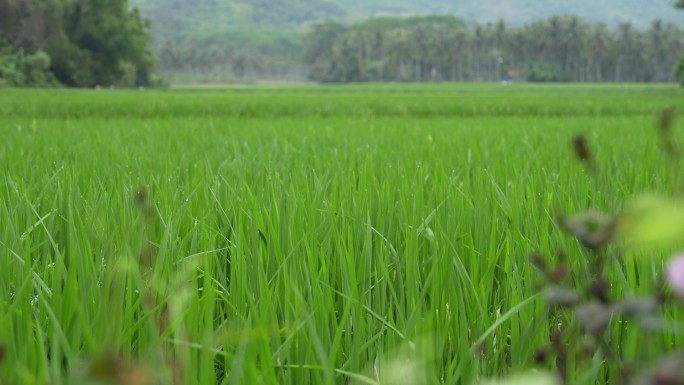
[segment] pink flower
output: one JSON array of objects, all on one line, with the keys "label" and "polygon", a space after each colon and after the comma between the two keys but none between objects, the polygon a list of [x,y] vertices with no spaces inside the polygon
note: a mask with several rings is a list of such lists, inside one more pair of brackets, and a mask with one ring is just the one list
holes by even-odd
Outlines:
[{"label": "pink flower", "polygon": [[665,273],[665,277],[667,281],[672,287],[676,295],[684,298],[684,253],[680,253],[671,258],[667,265]]}]

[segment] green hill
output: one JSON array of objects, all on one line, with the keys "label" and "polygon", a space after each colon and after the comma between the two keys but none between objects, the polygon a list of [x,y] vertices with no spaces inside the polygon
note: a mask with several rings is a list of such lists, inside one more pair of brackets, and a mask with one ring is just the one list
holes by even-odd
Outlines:
[{"label": "green hill", "polygon": [[452,14],[467,21],[487,22],[503,19],[509,24],[516,25],[559,14],[571,13],[588,20],[604,22],[610,26],[627,20],[638,27],[646,27],[656,18],[676,22],[684,21],[684,16],[673,9],[670,0],[578,0],[568,1],[546,0],[391,0],[199,0],[192,1],[180,0],[132,0],[133,4],[139,7],[145,16],[152,21],[155,41],[191,38],[208,38],[239,26],[281,29],[299,29],[310,22],[324,20],[357,20],[376,16],[429,14],[440,13]]},{"label": "green hill", "polygon": [[133,0],[132,4],[140,8],[144,16],[152,22],[152,33],[155,42],[167,41],[200,40],[225,37],[227,32],[233,32],[236,28],[259,27],[267,29],[292,30],[303,23],[319,20],[340,19],[345,17],[348,13],[341,7],[323,0],[197,0],[193,1],[179,0]]}]

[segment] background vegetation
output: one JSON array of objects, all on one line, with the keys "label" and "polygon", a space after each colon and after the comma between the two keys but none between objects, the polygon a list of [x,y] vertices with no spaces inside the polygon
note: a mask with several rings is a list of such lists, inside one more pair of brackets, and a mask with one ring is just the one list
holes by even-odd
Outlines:
[{"label": "background vegetation", "polygon": [[387,18],[375,19],[349,27],[334,23],[316,25],[308,37],[304,55],[312,80],[334,82],[365,81],[476,81],[506,80],[596,82],[665,82],[672,79],[673,68],[684,48],[684,33],[675,25],[656,20],[647,31],[637,31],[628,23],[621,23],[614,31],[599,23],[590,24],[572,16],[559,16],[529,24],[519,28],[510,28],[503,21],[483,26],[468,27],[456,18],[447,15],[404,19]]},{"label": "background vegetation", "polygon": [[[312,80],[321,82],[414,81],[495,81],[501,80],[609,82],[662,82],[674,80],[673,68],[684,47],[684,34],[674,21],[679,17],[669,2],[662,0],[643,6],[613,2],[571,4],[576,15],[549,16],[569,11],[570,5],[557,2],[525,2],[514,0],[491,6],[486,2],[430,2],[429,7],[417,1],[345,3],[321,0],[314,1],[204,0],[193,2],[174,0],[59,0],[0,0],[0,85],[19,86],[141,86],[162,83],[152,72],[159,71],[172,83],[225,82],[251,82],[257,80]],[[416,16],[431,11],[440,16]]]},{"label": "background vegetation", "polygon": [[[616,60],[627,61],[636,53],[615,52],[626,44],[625,51],[648,51],[641,60],[652,60],[647,55],[656,50],[679,50],[682,33],[669,23],[679,23],[681,19],[669,0],[652,1],[646,6],[640,1],[576,1],[570,2],[509,0],[493,4],[489,1],[422,1],[412,0],[390,1],[306,1],[284,0],[264,3],[254,0],[201,0],[193,2],[166,0],[134,0],[144,15],[152,21],[151,31],[159,68],[175,81],[243,81],[253,79],[290,80],[330,77],[341,79],[348,76],[320,76],[320,69],[309,70],[301,61],[301,54],[313,48],[304,38],[314,24],[321,21],[335,21],[351,30],[339,45],[339,51],[349,50],[350,39],[359,38],[364,52],[347,52],[368,61],[363,67],[387,66],[385,54],[376,50],[406,50],[400,54],[402,62],[414,62],[421,51],[438,52],[442,58],[440,67],[452,68],[455,61],[470,61],[459,75],[438,68],[437,79],[499,79],[498,67],[494,63],[501,54],[507,54],[505,67],[514,65],[519,73],[530,70],[532,79],[559,78],[570,80],[633,81],[638,78],[662,79],[663,75],[648,63],[647,75],[617,67],[594,52],[604,50]],[[352,78],[405,80],[432,79],[430,68],[420,70],[424,74],[416,75],[415,64],[406,64],[412,68],[399,76],[388,75],[391,71],[384,71],[382,77],[366,73]],[[576,64],[592,74],[565,73],[561,68],[569,65],[556,57],[548,57],[568,49],[571,44],[578,62],[592,60],[592,64]],[[456,30],[448,23],[430,27],[424,19],[388,20],[427,14],[452,15],[468,30]],[[576,14],[575,25],[544,26],[553,15]],[[660,19],[659,27],[670,30],[668,40],[653,43],[646,35],[663,31],[652,31],[655,19]],[[382,42],[369,41],[370,37],[358,35],[382,31]],[[505,31],[497,31],[496,22],[506,20]],[[573,33],[564,39],[548,33]],[[670,73],[675,62],[662,63]],[[494,33],[506,40],[492,41]],[[532,56],[532,49],[545,51]],[[592,47],[587,47],[594,38],[598,40]],[[597,75],[597,68],[599,60],[602,73]],[[382,24],[394,24],[383,29]],[[371,52],[376,58],[366,58]],[[382,19],[363,22],[369,18]]]},{"label": "background vegetation", "polygon": [[47,86],[59,84],[83,87],[119,85],[131,86],[151,84],[154,60],[149,45],[148,25],[142,19],[137,9],[131,9],[127,0],[28,0],[24,1],[2,0],[0,4],[0,85],[23,86]]}]

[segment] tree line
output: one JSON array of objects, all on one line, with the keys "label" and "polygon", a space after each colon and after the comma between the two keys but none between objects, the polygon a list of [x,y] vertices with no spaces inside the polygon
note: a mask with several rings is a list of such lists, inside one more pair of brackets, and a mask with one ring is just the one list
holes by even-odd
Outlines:
[{"label": "tree line", "polygon": [[379,18],[352,25],[329,22],[314,25],[307,37],[302,56],[309,69],[309,78],[319,82],[422,81],[494,81],[505,80],[595,82],[667,82],[676,78],[673,70],[684,48],[684,33],[677,25],[656,20],[645,30],[640,30],[625,22],[612,29],[601,23],[588,22],[570,14],[529,23],[521,27],[510,27],[504,22],[469,25],[453,16],[437,16],[402,18]]},{"label": "tree line", "polygon": [[[135,86],[161,83],[155,72],[180,74],[196,81],[199,73],[207,81],[231,81],[263,78],[295,80],[309,79],[319,82],[418,81],[498,81],[502,80],[600,82],[664,82],[684,78],[684,61],[676,65],[684,46],[684,31],[674,24],[656,20],[647,29],[640,29],[627,22],[612,28],[600,23],[588,22],[572,15],[558,16],[513,28],[505,23],[469,24],[453,16],[389,17],[376,18],[354,24],[331,22],[314,24],[306,35],[299,31],[263,28],[249,29],[238,26],[224,26],[226,38],[205,38],[204,32],[191,39],[158,41],[153,52],[150,48],[150,25],[127,0],[0,0],[0,85],[23,86],[63,85],[80,87],[107,86]],[[674,5],[683,8],[683,0]]]},{"label": "tree line", "polygon": [[131,8],[127,0],[0,0],[0,85],[25,86],[40,86],[61,85],[84,87],[120,85],[125,86],[147,85],[153,82],[154,59],[149,46],[148,25],[136,8]]}]

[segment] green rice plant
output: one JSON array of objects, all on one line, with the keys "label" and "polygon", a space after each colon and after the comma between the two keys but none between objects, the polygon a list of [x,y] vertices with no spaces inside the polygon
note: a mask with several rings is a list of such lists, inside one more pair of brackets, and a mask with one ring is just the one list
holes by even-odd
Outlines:
[{"label": "green rice plant", "polygon": [[[5,90],[0,95],[0,161],[4,167],[0,185],[0,382],[10,384],[120,383],[131,384],[201,383],[206,384],[468,384],[533,368],[536,348],[548,343],[551,328],[543,299],[538,294],[537,270],[527,258],[529,250],[565,249],[569,270],[578,270],[589,255],[575,240],[562,234],[553,216],[554,206],[574,213],[590,207],[614,213],[636,192],[673,189],[677,181],[653,147],[660,139],[652,128],[654,112],[682,97],[678,88],[669,86],[415,85],[297,86],[158,91],[82,90]],[[621,263],[617,276],[638,294],[654,281],[661,267],[656,260],[635,258]],[[594,147],[615,149],[595,152],[604,179],[598,181],[572,160],[567,142],[580,130]],[[665,345],[681,346],[681,336],[672,333],[640,344],[638,331],[627,325],[621,330],[624,354],[658,352]],[[596,383],[607,383],[612,368],[600,362]],[[675,321],[681,315],[668,308]]]}]

